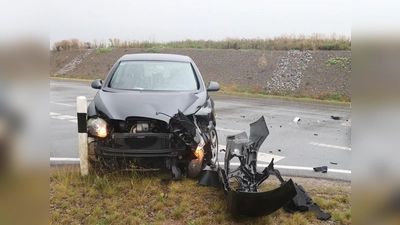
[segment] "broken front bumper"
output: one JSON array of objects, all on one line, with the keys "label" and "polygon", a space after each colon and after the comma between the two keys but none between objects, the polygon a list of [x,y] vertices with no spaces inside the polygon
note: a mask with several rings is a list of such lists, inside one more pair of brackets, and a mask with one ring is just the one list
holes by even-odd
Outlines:
[{"label": "broken front bumper", "polygon": [[280,186],[280,187],[270,191],[264,192],[245,192],[232,190],[228,191],[227,198],[227,205],[228,211],[233,215],[262,216],[268,215],[279,209],[292,199],[296,194],[295,187],[293,182],[291,179]]},{"label": "broken front bumper", "polygon": [[[284,181],[279,172],[274,169],[273,158],[268,167],[260,172],[257,169],[257,155],[260,147],[269,133],[264,117],[262,117],[250,125],[250,138],[245,132],[227,137],[227,147],[225,155],[224,168],[219,167],[219,175],[222,182],[224,193],[226,194],[228,211],[234,216],[242,215],[253,216],[258,216],[267,215],[277,210],[287,204],[296,194],[295,185],[292,180]],[[275,176],[281,181],[281,186],[273,190],[264,192],[259,192],[259,185],[271,175]],[[230,166],[230,162],[234,159],[238,159],[240,163],[239,167],[235,169]],[[232,187],[230,180],[235,180],[239,181],[239,188]]]}]

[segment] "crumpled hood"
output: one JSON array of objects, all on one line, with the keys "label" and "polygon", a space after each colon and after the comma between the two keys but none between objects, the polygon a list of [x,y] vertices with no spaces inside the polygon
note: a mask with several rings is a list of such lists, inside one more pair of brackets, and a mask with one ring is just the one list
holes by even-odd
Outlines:
[{"label": "crumpled hood", "polygon": [[95,107],[97,111],[100,111],[105,114],[111,119],[120,120],[124,120],[128,117],[132,116],[139,117],[145,117],[152,118],[164,121],[168,123],[170,118],[161,114],[156,115],[156,112],[161,112],[171,116],[178,113],[178,110],[182,111],[186,116],[195,113],[205,102],[207,96],[205,92],[194,93],[182,92],[160,92],[138,91],[114,92],[108,92],[100,90],[97,94],[94,100]]}]

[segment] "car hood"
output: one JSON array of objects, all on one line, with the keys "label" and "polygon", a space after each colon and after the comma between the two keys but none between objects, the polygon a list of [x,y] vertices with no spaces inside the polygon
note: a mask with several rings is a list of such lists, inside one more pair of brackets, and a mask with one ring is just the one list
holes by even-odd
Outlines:
[{"label": "car hood", "polygon": [[205,102],[207,98],[207,94],[204,92],[195,93],[181,92],[160,92],[140,91],[110,92],[100,90],[95,97],[94,102],[96,111],[105,114],[108,118],[118,120],[125,120],[126,118],[131,116],[152,118],[164,121],[168,123],[170,118],[162,114],[155,114],[159,112],[172,116],[180,110],[186,115],[194,114]]}]

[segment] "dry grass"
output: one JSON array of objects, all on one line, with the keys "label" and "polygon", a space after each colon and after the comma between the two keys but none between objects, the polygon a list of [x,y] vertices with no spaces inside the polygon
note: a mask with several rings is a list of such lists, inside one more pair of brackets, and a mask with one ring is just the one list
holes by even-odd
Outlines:
[{"label": "dry grass", "polygon": [[[222,40],[190,40],[190,39],[179,41],[164,42],[128,40],[128,41],[115,38],[111,38],[106,42],[99,42],[95,40],[91,43],[91,47],[98,48],[112,47],[115,48],[137,48],[148,49],[149,52],[159,52],[160,49],[167,48],[183,48],[206,49],[227,49],[244,50],[248,49],[265,50],[289,50],[293,49],[300,50],[351,50],[351,38],[344,36],[340,36],[333,34],[329,36],[321,34],[314,34],[309,36],[303,35],[283,35],[272,38],[254,38],[250,39],[242,38],[226,38]],[[64,50],[73,49],[79,49],[85,46],[84,42],[80,41],[77,39],[72,39],[68,40],[63,40],[53,44],[53,49],[57,50],[60,45]],[[261,61],[261,67],[264,62]]]},{"label": "dry grass", "polygon": [[[170,174],[158,173],[151,173],[117,172],[102,174],[91,173],[88,177],[80,177],[78,166],[60,167],[51,167],[50,178],[50,204],[51,224],[194,224],[198,225],[203,224],[321,224],[311,212],[290,214],[285,212],[281,209],[268,216],[253,218],[244,217],[234,218],[226,212],[226,201],[222,190],[197,186],[197,180],[184,179],[181,181],[163,182],[161,178],[166,178]],[[325,224],[350,224],[351,220],[350,203],[350,188],[325,183],[330,181],[321,181],[321,186],[310,188],[305,180],[306,184],[302,184],[323,210],[331,213],[332,219]],[[270,184],[262,185],[264,190],[270,189],[276,185],[272,180]],[[314,180],[311,185],[316,185]]]}]

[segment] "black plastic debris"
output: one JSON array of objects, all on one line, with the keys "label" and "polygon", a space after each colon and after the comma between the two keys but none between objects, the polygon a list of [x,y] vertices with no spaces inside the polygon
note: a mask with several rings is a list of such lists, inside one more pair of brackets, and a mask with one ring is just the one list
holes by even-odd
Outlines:
[{"label": "black plastic debris", "polygon": [[270,191],[264,192],[247,192],[231,190],[228,192],[227,199],[228,212],[229,212],[234,216],[242,215],[251,216],[261,216],[268,215],[274,212],[280,208],[289,201],[296,195],[295,186],[291,179],[287,181],[278,188]]},{"label": "black plastic debris", "polygon": [[[263,116],[255,122],[250,124],[250,134],[249,138],[245,132],[230,136],[228,136],[223,168],[219,167],[220,178],[224,192],[227,198],[227,207],[229,212],[235,217],[240,215],[255,216],[260,216],[267,215],[282,207],[297,194],[292,180],[284,181],[279,171],[274,169],[274,158],[263,171],[257,171],[257,159],[259,148],[269,134],[269,132]],[[281,181],[281,186],[273,190],[264,192],[259,192],[258,188],[261,183],[267,179],[271,175],[275,176]],[[230,161],[236,157],[240,163],[239,167],[235,168],[230,165]],[[238,187],[231,187],[232,180],[238,182]]]},{"label": "black plastic debris", "polygon": [[320,172],[325,173],[328,171],[328,167],[326,166],[322,166],[320,167],[315,167],[312,169],[316,172]]},{"label": "black plastic debris", "polygon": [[296,193],[297,193],[295,197],[288,202],[283,208],[285,211],[293,213],[296,212],[305,212],[310,211],[314,212],[317,218],[321,220],[327,220],[332,217],[331,216],[331,215],[326,213],[321,210],[317,204],[315,204],[311,198],[301,185],[299,185],[295,184]]},{"label": "black plastic debris", "polygon": [[281,152],[281,149],[278,149],[278,152]]},{"label": "black plastic debris", "polygon": [[219,178],[218,172],[216,171],[208,170],[204,170],[200,173],[199,178],[198,185],[203,186],[218,188],[221,188],[221,184]]},{"label": "black plastic debris", "polygon": [[339,163],[335,162],[330,162],[330,164],[337,165]]},{"label": "black plastic debris", "polygon": [[318,136],[318,134],[314,133],[314,136]]},{"label": "black plastic debris", "polygon": [[341,120],[342,118],[343,117],[335,116],[331,116],[332,119],[337,120]]},{"label": "black plastic debris", "polygon": [[[263,116],[260,119],[250,125],[250,137],[244,132],[226,137],[226,148],[223,168],[218,163],[218,173],[227,202],[227,209],[230,214],[235,217],[240,215],[253,216],[264,216],[272,213],[282,207],[286,208],[292,212],[299,211],[306,211],[310,210],[316,213],[318,219],[325,220],[330,218],[330,215],[322,212],[316,204],[314,204],[309,196],[302,187],[297,185],[290,178],[287,182],[282,178],[279,171],[274,168],[274,159],[272,159],[268,166],[261,171],[257,171],[257,159],[259,148],[269,134],[269,132]],[[260,191],[259,186],[272,175],[275,176],[281,183],[278,188],[268,191]],[[230,165],[231,159],[237,159],[240,163],[238,167],[234,167]],[[327,167],[321,167],[319,171],[327,171]]]}]

